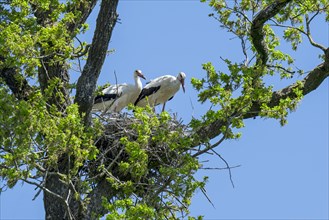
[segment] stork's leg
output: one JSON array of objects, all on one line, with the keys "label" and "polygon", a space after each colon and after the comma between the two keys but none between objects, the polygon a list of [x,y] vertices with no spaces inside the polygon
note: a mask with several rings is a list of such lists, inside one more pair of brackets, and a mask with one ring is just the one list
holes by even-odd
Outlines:
[{"label": "stork's leg", "polygon": [[152,109],[155,114],[155,112],[156,100],[155,100],[152,106]]},{"label": "stork's leg", "polygon": [[164,111],[166,102],[164,102],[163,104],[162,113]]}]

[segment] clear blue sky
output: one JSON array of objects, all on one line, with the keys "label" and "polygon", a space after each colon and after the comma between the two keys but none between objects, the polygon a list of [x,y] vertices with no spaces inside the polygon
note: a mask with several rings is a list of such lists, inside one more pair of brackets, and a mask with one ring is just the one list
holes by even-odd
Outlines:
[{"label": "clear blue sky", "polygon": [[[196,175],[200,178],[205,175],[210,177],[206,190],[215,207],[210,204],[201,192],[197,192],[192,202],[191,211],[192,215],[204,215],[206,219],[328,219],[328,102],[329,84],[328,78],[318,89],[304,98],[296,112],[289,115],[287,125],[282,128],[276,120],[257,119],[246,121],[246,127],[242,129],[242,139],[224,142],[217,150],[231,166],[242,165],[232,171],[235,188],[231,186],[227,170],[216,171],[202,170]],[[191,77],[201,77],[205,74],[200,65],[211,60],[218,70],[225,67],[219,56],[240,61],[241,53],[239,41],[230,39],[231,35],[219,28],[219,23],[207,16],[212,11],[208,6],[197,1],[126,1],[120,1],[118,10],[122,24],[117,24],[111,39],[110,49],[115,49],[115,53],[108,56],[101,73],[99,84],[115,82],[113,72],[117,72],[118,82],[133,82],[132,74],[135,69],[141,69],[146,77],[150,79],[166,74],[177,75],[179,71],[184,71],[187,75],[185,95],[181,90],[165,107],[172,113],[177,112],[187,124],[192,116],[197,117],[206,112],[208,106],[202,106],[197,101],[197,95],[189,82]],[[0,219],[44,219],[42,196],[38,197],[36,201],[31,201],[35,194],[34,187],[18,184],[15,189],[2,193],[0,200]],[[295,56],[297,65],[306,70],[310,70],[321,62],[317,59],[318,50],[303,46]],[[314,30],[316,39],[327,47],[329,44],[329,28],[327,23],[318,23]],[[226,166],[217,157],[203,157],[202,160],[209,160],[205,167],[222,167]],[[82,39],[90,42],[94,24],[90,21],[90,31]],[[280,83],[274,88],[281,88],[284,84]],[[72,77],[76,79],[76,73],[72,73]],[[283,50],[290,50],[283,45]],[[275,79],[268,83],[276,83]],[[91,18],[95,19],[95,12]]]}]

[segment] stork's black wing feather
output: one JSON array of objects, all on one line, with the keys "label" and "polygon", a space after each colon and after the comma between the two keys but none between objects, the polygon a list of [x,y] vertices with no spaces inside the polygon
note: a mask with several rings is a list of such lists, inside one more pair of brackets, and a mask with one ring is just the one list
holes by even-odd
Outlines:
[{"label": "stork's black wing feather", "polygon": [[105,95],[100,95],[96,96],[94,100],[94,104],[108,101],[116,99],[118,96],[118,94],[103,94]]},{"label": "stork's black wing feather", "polygon": [[155,93],[159,90],[161,86],[160,85],[156,87],[144,88],[142,90],[134,104],[135,105],[141,100],[148,96],[149,96]]}]

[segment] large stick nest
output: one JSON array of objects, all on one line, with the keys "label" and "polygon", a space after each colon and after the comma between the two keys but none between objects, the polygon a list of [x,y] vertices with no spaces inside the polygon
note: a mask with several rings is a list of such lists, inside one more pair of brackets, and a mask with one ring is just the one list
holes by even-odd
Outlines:
[{"label": "large stick nest", "polygon": [[[134,179],[131,174],[120,170],[119,165],[122,162],[127,162],[129,159],[129,155],[126,151],[125,147],[120,140],[123,137],[127,137],[129,141],[134,141],[138,139],[138,134],[133,125],[137,123],[144,123],[140,120],[135,118],[134,116],[126,114],[113,114],[100,115],[100,119],[105,128],[102,136],[96,141],[96,145],[100,151],[98,158],[95,162],[91,164],[90,170],[94,170],[94,175],[98,175],[97,167],[104,165],[106,170],[119,181],[126,181],[131,180],[136,184],[145,189],[146,186],[149,191],[149,183],[152,178],[152,184],[164,185],[165,178],[160,171],[160,167],[173,168],[177,168],[181,166],[184,156],[188,153],[186,148],[184,149],[178,147],[175,150],[171,149],[172,141],[179,145],[182,138],[186,137],[189,133],[188,127],[175,117],[155,128],[151,128],[151,134],[147,144],[142,146],[148,156],[148,170],[147,174],[138,180]],[[155,136],[161,131],[174,132],[180,132],[176,139],[168,141],[170,142],[162,141],[164,142],[155,141],[151,138]]]}]

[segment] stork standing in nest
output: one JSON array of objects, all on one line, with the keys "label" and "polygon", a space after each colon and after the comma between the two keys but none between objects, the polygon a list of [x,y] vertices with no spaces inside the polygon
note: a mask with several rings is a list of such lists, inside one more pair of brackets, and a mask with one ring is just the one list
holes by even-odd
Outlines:
[{"label": "stork standing in nest", "polygon": [[133,104],[136,100],[142,90],[142,84],[140,78],[146,79],[140,70],[136,70],[133,75],[135,83],[134,85],[125,83],[123,84],[112,85],[108,87],[103,90],[101,95],[97,95],[94,100],[93,111],[114,112],[119,112],[131,103]]},{"label": "stork standing in nest", "polygon": [[163,105],[162,111],[164,111],[166,102],[172,99],[176,93],[177,93],[180,88],[180,84],[181,85],[184,93],[185,93],[184,81],[185,81],[186,75],[184,72],[180,72],[177,76],[177,77],[170,75],[166,75],[162,76],[150,81],[142,90],[134,104],[134,105],[142,107],[144,107],[148,104],[153,107],[160,104],[164,104]]}]

